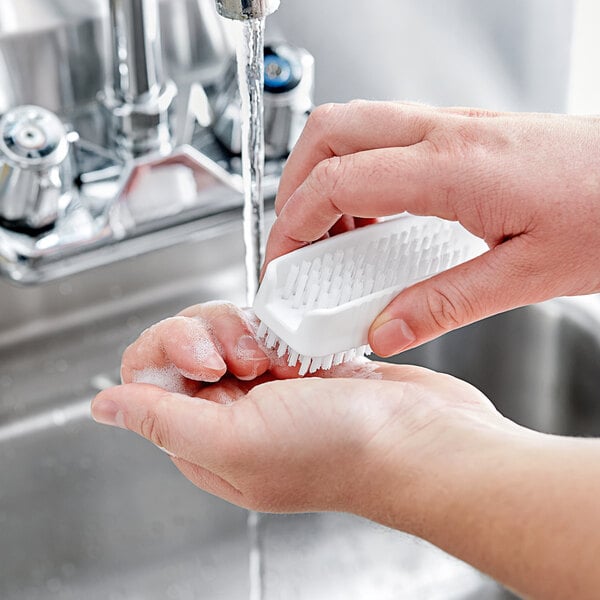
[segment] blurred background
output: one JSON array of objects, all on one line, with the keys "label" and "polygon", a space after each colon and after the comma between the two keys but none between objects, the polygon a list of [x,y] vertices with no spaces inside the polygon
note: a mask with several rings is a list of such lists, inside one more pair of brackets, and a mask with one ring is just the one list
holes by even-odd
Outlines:
[{"label": "blurred background", "polygon": [[[432,0],[373,0],[368,3],[339,0],[306,0],[299,2],[283,0],[280,9],[268,23],[271,30],[308,49],[315,55],[317,63],[316,101],[345,101],[356,97],[370,99],[407,99],[440,105],[470,105],[501,110],[566,112],[568,104],[573,27],[577,4],[574,0],[454,0],[447,2]],[[589,22],[589,11],[594,9],[594,2],[585,2],[578,8],[586,14],[582,22]]]}]

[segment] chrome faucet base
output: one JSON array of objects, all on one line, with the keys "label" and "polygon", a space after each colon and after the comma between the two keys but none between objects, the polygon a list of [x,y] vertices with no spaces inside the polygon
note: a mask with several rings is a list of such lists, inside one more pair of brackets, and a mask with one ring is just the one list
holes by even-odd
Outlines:
[{"label": "chrome faucet base", "polygon": [[[191,236],[209,236],[240,219],[243,201],[238,148],[218,132],[218,118],[235,132],[240,129],[237,123],[223,120],[223,114],[239,114],[239,97],[234,79],[225,86],[219,85],[232,58],[233,47],[212,0],[88,0],[98,9],[83,16],[69,3],[51,5],[57,13],[57,32],[66,27],[70,34],[59,38],[89,44],[89,54],[80,58],[91,68],[79,71],[79,80],[65,79],[72,88],[61,90],[50,82],[48,103],[42,95],[19,95],[22,81],[16,80],[0,93],[1,130],[6,143],[0,143],[0,274],[20,284],[42,283],[175,244]],[[312,57],[304,56],[306,77],[298,85],[304,97],[288,94],[283,109],[277,97],[272,127],[266,134],[278,151],[268,155],[264,185],[266,201],[274,197],[287,153],[298,126],[287,122],[312,106]],[[0,31],[0,66],[18,53],[39,49],[36,40],[54,40],[55,32],[40,21],[39,32],[27,29],[5,38]],[[278,0],[249,2],[264,16],[277,8]],[[206,37],[188,50],[181,44],[191,42],[193,26]],[[61,74],[63,53],[47,58]],[[189,38],[179,36],[181,16],[191,30]],[[35,63],[30,77],[43,78]],[[35,0],[5,0],[27,5]],[[100,81],[98,71],[107,73]],[[75,94],[75,82],[82,88]]]},{"label": "chrome faucet base", "polygon": [[107,90],[101,97],[102,104],[107,112],[107,118],[109,124],[110,139],[115,150],[124,158],[137,157],[155,153],[166,155],[172,150],[173,136],[171,121],[172,106],[177,96],[177,88],[174,82],[169,81],[161,87],[157,93],[144,100],[135,102],[123,102],[117,98],[112,90]]},{"label": "chrome faucet base", "polygon": [[[0,273],[20,285],[39,284],[180,243],[184,239],[212,237],[239,222],[243,201],[238,159],[227,154],[213,138],[200,133],[201,142],[194,138],[195,145],[203,148],[187,145],[176,147],[167,157],[157,154],[129,161],[126,165],[110,161],[106,156],[94,155],[94,147],[84,142],[74,143],[74,149],[97,170],[82,174],[79,193],[51,228],[36,235],[0,228]],[[265,183],[265,195],[268,200],[274,198],[284,161],[269,161]]]}]

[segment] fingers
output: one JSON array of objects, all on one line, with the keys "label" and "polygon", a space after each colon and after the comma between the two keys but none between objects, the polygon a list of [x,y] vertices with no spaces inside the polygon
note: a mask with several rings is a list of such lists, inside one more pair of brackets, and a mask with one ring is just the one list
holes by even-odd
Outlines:
[{"label": "fingers", "polygon": [[526,304],[547,299],[552,293],[541,288],[535,274],[543,271],[531,261],[531,254],[527,247],[529,243],[525,236],[519,236],[474,259],[409,288],[398,295],[374,322],[370,330],[369,341],[375,353],[381,356],[389,356],[419,345],[444,333],[488,316]]},{"label": "fingers", "polygon": [[157,324],[143,333],[138,340],[127,349],[123,355],[121,374],[124,383],[150,383],[162,387],[168,391],[179,392],[191,392],[190,380],[209,382],[217,381],[225,374],[227,367],[214,341],[212,334],[204,321],[182,317],[173,317]]},{"label": "fingers", "polygon": [[302,134],[289,158],[281,180],[275,206],[278,214],[296,189],[300,186],[317,164],[330,158],[378,148],[405,147],[421,142],[433,125],[435,113],[417,105],[403,105],[399,103],[355,101],[347,104],[329,104],[319,107],[312,113]]},{"label": "fingers", "polygon": [[456,221],[456,212],[448,201],[447,186],[454,184],[460,175],[455,165],[450,169],[448,160],[432,149],[429,143],[422,143],[408,148],[380,149],[329,159],[318,164],[289,199],[272,228],[267,246],[266,264],[280,256],[321,238],[345,213],[360,218],[369,218],[392,215],[405,211],[415,214],[433,215]]},{"label": "fingers", "polygon": [[229,372],[239,379],[246,381],[255,379],[266,372],[272,363],[256,339],[255,328],[246,314],[233,304],[221,302],[214,302],[189,308],[182,312],[181,315],[199,319],[205,323],[219,348]]},{"label": "fingers", "polygon": [[157,324],[142,334],[139,339],[125,351],[122,362],[122,379],[124,383],[151,383],[169,391],[193,395],[198,389],[196,382],[217,382],[229,371],[241,380],[252,380],[266,372],[270,365],[270,360],[256,340],[253,327],[244,313],[230,304],[217,302],[191,307],[177,316]]},{"label": "fingers", "polygon": [[166,392],[154,385],[130,384],[109,389],[99,393],[92,403],[92,415],[96,421],[104,424],[122,427],[137,433],[163,449],[178,457],[195,463],[209,470],[217,470],[223,464],[233,433],[230,407],[222,406],[214,402]]}]

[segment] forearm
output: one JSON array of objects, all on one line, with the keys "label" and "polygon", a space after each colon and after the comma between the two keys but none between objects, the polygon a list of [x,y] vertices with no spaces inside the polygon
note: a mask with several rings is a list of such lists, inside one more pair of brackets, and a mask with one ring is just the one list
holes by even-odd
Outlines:
[{"label": "forearm", "polygon": [[[600,555],[600,442],[543,435],[510,426],[507,430],[477,431],[470,440],[452,448],[423,468],[423,477],[415,476],[409,486],[410,494],[402,493],[397,487],[395,495],[389,495],[388,509],[376,515],[377,519],[392,527],[405,528],[482,570],[526,597],[550,599],[577,598],[597,598],[600,590],[598,559]],[[406,479],[399,484],[406,490]],[[405,463],[405,457],[397,458]]]}]

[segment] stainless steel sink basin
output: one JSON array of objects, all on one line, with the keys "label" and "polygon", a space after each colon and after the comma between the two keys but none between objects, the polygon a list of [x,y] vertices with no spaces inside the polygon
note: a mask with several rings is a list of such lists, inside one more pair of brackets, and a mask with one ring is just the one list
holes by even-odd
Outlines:
[{"label": "stainless steel sink basin", "polygon": [[[245,512],[195,489],[176,470],[164,454],[139,437],[91,423],[87,408],[95,390],[116,377],[121,350],[146,326],[195,302],[218,298],[243,301],[242,246],[237,225],[210,240],[198,241],[95,271],[47,287],[21,290],[0,285],[4,311],[0,318],[0,597],[4,600],[123,600],[206,599],[241,600],[248,597],[248,550]],[[557,301],[512,312],[467,328],[400,357],[403,362],[414,362],[461,376],[482,388],[505,414],[529,426],[545,430],[585,435],[600,433],[600,300],[591,299]],[[425,543],[345,514],[266,516],[262,528],[268,600],[397,599],[495,599],[512,597],[480,573]]]}]

